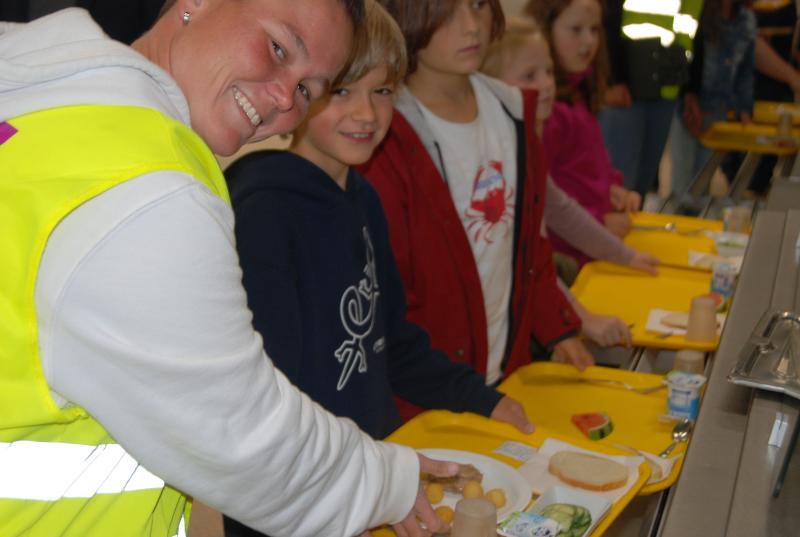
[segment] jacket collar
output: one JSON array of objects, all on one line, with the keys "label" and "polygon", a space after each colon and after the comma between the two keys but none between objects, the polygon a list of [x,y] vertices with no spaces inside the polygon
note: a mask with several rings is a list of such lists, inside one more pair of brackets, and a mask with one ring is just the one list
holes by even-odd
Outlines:
[{"label": "jacket collar", "polygon": [[[420,140],[437,168],[440,175],[444,176],[436,140],[424,116],[419,102],[404,84],[399,91],[395,103],[396,110],[400,112],[416,132]],[[523,121],[523,101],[521,92],[517,89],[502,82],[479,73],[470,76],[471,81],[475,84],[481,84],[488,88],[500,101],[504,109],[514,121]]]}]

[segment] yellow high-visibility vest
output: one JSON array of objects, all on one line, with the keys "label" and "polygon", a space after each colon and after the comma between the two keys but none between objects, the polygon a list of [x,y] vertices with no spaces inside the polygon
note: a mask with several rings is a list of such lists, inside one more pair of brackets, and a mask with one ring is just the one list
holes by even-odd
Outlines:
[{"label": "yellow high-visibility vest", "polygon": [[702,0],[625,0],[623,7],[622,32],[627,38],[634,40],[658,38],[664,47],[668,47],[675,41],[686,50],[691,51],[693,46],[692,42],[699,26],[699,20],[702,9]]},{"label": "yellow high-visibility vest", "polygon": [[83,203],[128,180],[154,171],[173,170],[190,174],[228,203],[228,191],[216,160],[204,142],[186,126],[152,109],[132,106],[78,105],[38,111],[8,120],[0,126],[0,336],[0,535],[29,537],[167,537],[181,534],[188,522],[190,503],[185,496],[139,465],[87,411],[75,405],[60,409],[52,398],[40,363],[34,290],[46,242],[60,221]]}]

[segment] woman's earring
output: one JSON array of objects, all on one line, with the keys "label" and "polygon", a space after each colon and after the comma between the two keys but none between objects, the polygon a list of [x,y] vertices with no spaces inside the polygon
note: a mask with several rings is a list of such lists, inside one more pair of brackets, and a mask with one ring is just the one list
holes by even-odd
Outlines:
[{"label": "woman's earring", "polygon": [[184,26],[188,25],[190,21],[191,13],[188,11],[184,11],[182,17],[182,21]]}]

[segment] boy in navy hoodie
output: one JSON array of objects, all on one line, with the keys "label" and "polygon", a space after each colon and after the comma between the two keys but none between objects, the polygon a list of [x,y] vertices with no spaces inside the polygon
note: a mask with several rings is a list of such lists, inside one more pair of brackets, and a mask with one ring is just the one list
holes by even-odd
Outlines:
[{"label": "boy in navy hoodie", "polygon": [[458,412],[469,411],[511,423],[526,433],[533,430],[520,404],[487,386],[483,377],[468,366],[452,362],[445,354],[431,349],[427,333],[405,319],[405,295],[390,246],[387,225],[379,198],[373,188],[350,166],[366,162],[389,128],[393,112],[393,92],[405,72],[405,46],[397,23],[376,3],[368,2],[368,22],[355,51],[353,62],[342,82],[335,85],[327,98],[312,105],[306,121],[295,131],[290,151],[263,151],[249,154],[232,165],[226,172],[236,219],[236,240],[250,307],[268,355],[291,381],[334,414],[349,417],[374,438],[384,438],[402,423],[393,399],[393,394],[424,408],[442,408]]}]

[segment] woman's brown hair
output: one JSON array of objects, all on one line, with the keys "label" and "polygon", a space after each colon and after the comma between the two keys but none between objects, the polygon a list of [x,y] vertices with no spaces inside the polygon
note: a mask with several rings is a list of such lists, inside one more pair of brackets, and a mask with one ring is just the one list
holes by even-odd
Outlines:
[{"label": "woman's brown hair", "polygon": [[[558,58],[558,54],[553,42],[552,31],[554,22],[569,6],[573,0],[529,0],[524,10],[526,14],[534,18],[542,29],[549,43],[554,62],[554,67],[557,89],[556,96],[557,100],[575,104],[577,99],[584,99],[592,112],[597,113],[602,105],[606,88],[606,83],[609,70],[607,49],[602,17],[600,23],[598,39],[598,50],[592,66],[592,73],[581,82],[576,89],[569,81],[568,75],[560,65]],[[596,0],[601,8],[604,12],[604,0]]]},{"label": "woman's brown hair", "polygon": [[[406,40],[408,63],[408,74],[412,74],[417,69],[417,53],[428,45],[433,35],[446,21],[453,13],[461,0],[381,0],[382,4],[397,22]],[[490,39],[493,40],[501,36],[504,30],[505,20],[499,0],[488,0],[492,13],[492,19]]]}]

